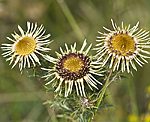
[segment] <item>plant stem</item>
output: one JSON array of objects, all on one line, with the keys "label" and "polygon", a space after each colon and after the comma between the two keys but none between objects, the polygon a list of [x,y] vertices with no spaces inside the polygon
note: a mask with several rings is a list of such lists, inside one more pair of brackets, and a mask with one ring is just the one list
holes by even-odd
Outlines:
[{"label": "plant stem", "polygon": [[82,32],[77,23],[72,14],[64,0],[57,0],[57,1],[63,12],[70,24],[76,35],[79,40],[82,40],[84,38]]},{"label": "plant stem", "polygon": [[[94,116],[98,110],[99,107],[101,103],[106,92],[106,90],[110,83],[108,82],[110,82],[110,78],[112,74],[112,70],[110,70],[109,74],[106,80],[105,84],[99,93],[99,94],[96,106],[97,109],[94,111]],[[91,122],[92,118],[89,118],[88,122]]]},{"label": "plant stem", "polygon": [[[98,108],[102,101],[104,95],[109,84],[109,81],[112,74],[112,70],[111,70],[107,78],[104,86],[101,91],[100,96],[99,94],[98,101],[96,107]],[[98,110],[97,108],[96,111]]]}]

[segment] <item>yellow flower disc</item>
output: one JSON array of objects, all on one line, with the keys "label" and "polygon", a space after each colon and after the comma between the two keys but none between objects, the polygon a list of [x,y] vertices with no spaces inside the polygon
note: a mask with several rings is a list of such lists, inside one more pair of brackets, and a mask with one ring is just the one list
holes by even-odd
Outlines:
[{"label": "yellow flower disc", "polygon": [[28,36],[24,37],[23,39],[19,40],[19,41],[15,46],[15,52],[20,55],[29,55],[30,54],[35,50],[36,46],[36,42],[34,38],[32,37],[26,37]]},{"label": "yellow flower disc", "polygon": [[74,56],[71,56],[69,57],[65,60],[64,61],[63,65],[65,69],[69,70],[71,72],[76,72],[76,73],[80,71],[78,70],[82,70],[82,68],[84,65],[83,61],[79,58]]},{"label": "yellow flower disc", "polygon": [[136,47],[135,46],[135,42],[132,37],[126,34],[117,34],[119,35],[114,35],[111,40],[112,45],[113,49],[114,50],[118,52],[123,56],[126,56],[131,54],[135,51]]}]

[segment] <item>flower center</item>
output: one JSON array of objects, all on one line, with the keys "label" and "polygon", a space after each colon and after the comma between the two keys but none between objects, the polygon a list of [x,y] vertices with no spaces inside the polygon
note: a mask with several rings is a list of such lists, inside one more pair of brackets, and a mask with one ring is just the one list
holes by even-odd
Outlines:
[{"label": "flower center", "polygon": [[115,51],[123,56],[125,56],[133,54],[136,48],[135,46],[135,42],[132,37],[126,34],[119,34],[117,35],[116,35],[112,37],[111,42],[113,50],[115,50]]},{"label": "flower center", "polygon": [[25,36],[27,37],[22,38],[24,39],[19,40],[19,41],[15,46],[15,52],[20,55],[28,55],[34,51],[36,46],[36,40],[35,42],[34,38],[30,37]]},{"label": "flower center", "polygon": [[70,53],[68,54],[67,54],[64,56],[57,62],[56,67],[57,72],[59,75],[60,76],[64,79],[67,80],[76,80],[83,77],[89,72],[90,64],[90,58],[86,56],[82,55],[84,54],[74,53]]},{"label": "flower center", "polygon": [[79,70],[81,70],[84,65],[82,60],[78,57],[74,56],[71,56],[69,57],[65,60],[64,61],[63,65],[65,69],[69,70],[71,72],[79,72]]}]

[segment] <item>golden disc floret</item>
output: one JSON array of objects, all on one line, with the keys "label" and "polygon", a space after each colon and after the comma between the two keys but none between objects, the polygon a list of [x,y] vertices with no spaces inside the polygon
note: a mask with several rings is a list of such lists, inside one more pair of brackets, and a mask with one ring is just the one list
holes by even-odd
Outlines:
[{"label": "golden disc floret", "polygon": [[64,68],[70,71],[71,72],[80,72],[78,71],[83,69],[82,68],[84,65],[83,61],[78,57],[72,56],[69,57],[65,60],[63,64]]},{"label": "golden disc floret", "polygon": [[132,37],[126,34],[117,34],[119,35],[114,35],[111,40],[111,42],[113,50],[114,50],[118,53],[120,53],[120,55],[125,56],[129,55],[130,54],[134,53],[135,49],[136,49],[135,44],[135,42]]},{"label": "golden disc floret", "polygon": [[15,52],[20,55],[28,55],[34,51],[36,47],[36,40],[35,42],[34,38],[30,37],[26,37],[22,38],[21,41],[20,39],[18,43],[17,41],[17,44],[15,46]]}]

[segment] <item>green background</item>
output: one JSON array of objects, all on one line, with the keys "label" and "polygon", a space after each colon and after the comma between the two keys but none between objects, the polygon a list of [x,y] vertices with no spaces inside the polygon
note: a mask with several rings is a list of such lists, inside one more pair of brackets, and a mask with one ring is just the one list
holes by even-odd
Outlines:
[{"label": "green background", "polygon": [[[44,25],[47,31],[45,32],[51,34],[51,40],[55,41],[49,46],[54,50],[58,50],[65,42],[72,45],[75,41],[80,47],[85,37],[89,43],[95,44],[97,34],[97,30],[104,31],[102,27],[105,26],[112,29],[110,19],[112,18],[119,26],[123,20],[125,24],[135,25],[140,20],[140,27],[149,30],[150,28],[150,0],[0,0],[0,44],[10,42],[5,38],[8,36],[14,31],[18,32],[17,25],[19,24],[26,31],[26,21],[37,22]],[[18,67],[15,67],[13,70],[8,64],[2,56],[0,56],[0,122],[54,122],[55,113],[47,105],[43,105],[44,100],[51,98],[51,94],[46,94],[43,81],[35,79],[27,73],[20,74]],[[150,62],[149,64],[145,64],[143,68],[139,67],[137,72],[133,71],[133,76],[128,74],[126,79],[119,81],[114,82],[109,88],[107,99],[112,106],[102,108],[93,121],[96,122],[139,122],[143,121],[146,122],[150,122],[144,118],[149,116],[150,108]],[[52,55],[54,52],[51,51]]]}]

